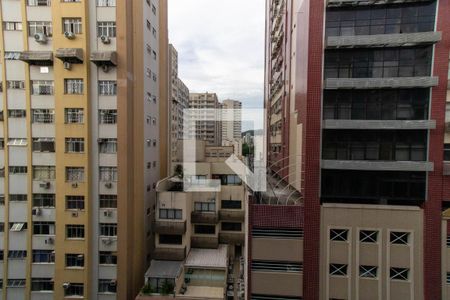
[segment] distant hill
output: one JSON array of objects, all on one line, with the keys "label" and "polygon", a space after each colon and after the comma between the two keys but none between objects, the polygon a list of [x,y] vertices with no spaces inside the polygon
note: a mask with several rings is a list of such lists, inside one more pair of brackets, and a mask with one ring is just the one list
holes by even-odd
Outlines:
[{"label": "distant hill", "polygon": [[263,133],[263,129],[258,129],[256,130],[249,130],[242,132],[242,137],[246,136],[248,132],[249,133],[250,133],[251,136],[254,136],[256,131],[257,136],[258,135],[264,134]]}]

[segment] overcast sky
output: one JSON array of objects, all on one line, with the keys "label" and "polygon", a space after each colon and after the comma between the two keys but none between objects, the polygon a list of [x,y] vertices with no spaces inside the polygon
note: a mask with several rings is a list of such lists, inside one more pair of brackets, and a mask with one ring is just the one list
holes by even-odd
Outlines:
[{"label": "overcast sky", "polygon": [[179,76],[186,84],[191,92],[217,92],[220,101],[227,98],[235,99],[243,102],[243,106],[249,108],[259,108],[263,106],[264,62],[264,19],[265,1],[261,0],[169,0],[169,40],[179,52]]}]

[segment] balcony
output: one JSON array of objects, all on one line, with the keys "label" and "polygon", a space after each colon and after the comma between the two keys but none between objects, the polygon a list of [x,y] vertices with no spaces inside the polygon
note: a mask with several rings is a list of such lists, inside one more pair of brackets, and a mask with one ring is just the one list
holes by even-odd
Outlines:
[{"label": "balcony", "polygon": [[245,234],[241,232],[222,232],[220,233],[219,234],[219,242],[222,244],[234,244],[243,245],[245,242]]},{"label": "balcony", "polygon": [[186,256],[186,247],[182,248],[174,248],[162,247],[158,247],[154,249],[154,259],[159,260],[176,260],[174,261],[180,260],[184,260]]},{"label": "balcony", "polygon": [[98,51],[96,52],[92,52],[90,58],[91,62],[98,66],[99,67],[105,68],[106,70],[111,67],[113,67],[117,65],[117,53],[114,51],[104,51],[100,52]]},{"label": "balcony", "polygon": [[222,221],[227,221],[244,222],[245,220],[245,211],[241,210],[223,210],[223,209],[219,211],[219,219]]},{"label": "balcony", "polygon": [[75,64],[82,64],[83,62],[83,49],[79,48],[60,48],[56,50],[56,52],[55,56],[61,60],[66,63]]},{"label": "balcony", "polygon": [[443,175],[448,176],[450,175],[450,162],[446,161],[444,161],[443,168]]},{"label": "balcony", "polygon": [[46,66],[52,66],[53,64],[53,53],[49,51],[25,51],[20,53],[19,60],[23,61],[31,65]]},{"label": "balcony", "polygon": [[191,214],[191,222],[193,223],[206,224],[217,224],[218,222],[218,214],[215,212],[209,212],[193,211]]},{"label": "balcony", "polygon": [[158,220],[160,221],[155,221],[153,227],[154,232],[161,234],[184,234],[186,231],[186,221],[181,222],[179,221],[166,221]]},{"label": "balcony", "polygon": [[219,238],[216,236],[192,236],[191,239],[191,247],[194,248],[217,248],[219,244]]}]

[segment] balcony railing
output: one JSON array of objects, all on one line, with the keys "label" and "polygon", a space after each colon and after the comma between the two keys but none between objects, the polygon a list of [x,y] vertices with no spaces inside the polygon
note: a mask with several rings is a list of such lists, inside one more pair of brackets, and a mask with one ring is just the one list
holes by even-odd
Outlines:
[{"label": "balcony railing", "polygon": [[221,244],[237,244],[241,245],[244,244],[245,240],[245,234],[240,232],[223,232],[219,233],[219,240]]},{"label": "balcony railing", "polygon": [[186,221],[180,222],[181,221],[177,221],[165,220],[166,221],[158,220],[160,221],[155,221],[153,226],[154,232],[161,234],[184,234],[186,231]]},{"label": "balcony railing", "polygon": [[218,214],[215,212],[209,212],[193,211],[191,214],[191,221],[192,223],[209,224],[217,224],[218,222]]},{"label": "balcony railing", "polygon": [[192,236],[191,239],[191,247],[194,248],[217,248],[219,243],[219,238],[216,236]]},{"label": "balcony railing", "polygon": [[154,251],[154,259],[161,260],[173,260],[177,261],[180,260],[184,260],[186,256],[186,247],[182,248],[178,248],[160,247],[156,247]]},{"label": "balcony railing", "polygon": [[232,221],[243,222],[245,219],[245,212],[242,210],[220,210],[219,213],[219,219],[222,221]]}]

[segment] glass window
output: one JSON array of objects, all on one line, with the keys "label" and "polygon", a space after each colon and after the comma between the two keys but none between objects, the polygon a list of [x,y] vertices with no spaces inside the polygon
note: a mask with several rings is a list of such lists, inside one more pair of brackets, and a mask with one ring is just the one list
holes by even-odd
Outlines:
[{"label": "glass window", "polygon": [[63,28],[62,29],[62,33],[69,32],[76,34],[81,34],[82,32],[82,22],[81,18],[63,18],[62,21]]}]

